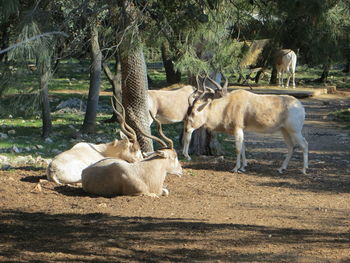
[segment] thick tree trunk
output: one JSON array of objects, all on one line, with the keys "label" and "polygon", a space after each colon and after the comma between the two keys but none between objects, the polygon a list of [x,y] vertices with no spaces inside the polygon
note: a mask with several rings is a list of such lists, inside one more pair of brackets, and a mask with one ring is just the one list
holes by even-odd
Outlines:
[{"label": "thick tree trunk", "polygon": [[153,151],[153,141],[141,135],[139,131],[141,130],[149,134],[150,134],[148,104],[147,89],[148,91],[146,65],[142,49],[138,48],[139,49],[129,49],[127,53],[123,53],[121,60],[122,82],[122,99],[126,114],[126,122],[136,131],[139,144],[140,144],[142,151],[149,152]]},{"label": "thick tree trunk", "polygon": [[50,69],[46,67],[43,68],[40,80],[41,99],[42,115],[42,124],[43,122],[42,131],[42,137],[45,138],[49,136],[52,128],[51,114],[50,105],[48,94],[48,84],[50,76]]},{"label": "thick tree trunk", "polygon": [[81,129],[81,133],[95,133],[96,129],[96,118],[99,98],[99,94],[101,82],[102,62],[102,55],[98,41],[99,37],[98,36],[98,30],[97,26],[93,24],[91,27],[91,60],[92,62],[90,70],[90,84],[86,111],[83,125]]},{"label": "thick tree trunk", "polygon": [[125,30],[133,30],[133,34],[130,34],[122,40],[122,44],[120,46],[120,56],[122,79],[122,101],[126,114],[126,121],[135,131],[142,151],[147,152],[153,151],[153,142],[152,140],[141,135],[140,130],[146,133],[150,134],[148,96],[147,92],[148,88],[146,65],[142,48],[139,37],[138,27],[136,26],[130,28],[130,26],[135,24],[134,22],[137,17],[136,10],[137,10],[132,1],[126,0],[119,3],[122,9],[123,26]]},{"label": "thick tree trunk", "polygon": [[179,71],[175,71],[173,63],[173,60],[170,58],[169,53],[169,47],[164,41],[161,46],[161,52],[163,63],[165,70],[167,82],[169,84],[173,84],[181,82],[181,74]]}]

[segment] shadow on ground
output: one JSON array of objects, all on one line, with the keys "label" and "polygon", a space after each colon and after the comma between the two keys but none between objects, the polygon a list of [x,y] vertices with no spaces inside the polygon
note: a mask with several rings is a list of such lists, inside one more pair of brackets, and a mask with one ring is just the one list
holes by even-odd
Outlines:
[{"label": "shadow on ground", "polygon": [[[8,244],[2,247],[0,255],[9,259],[34,260],[38,262],[48,262],[51,255],[55,254],[55,261],[104,262],[126,262],[132,258],[132,262],[192,262],[196,261],[207,262],[224,261],[245,262],[298,262],[298,254],[284,252],[271,254],[263,252],[259,253],[239,253],[235,252],[235,248],[247,246],[270,246],[282,244],[303,246],[303,244],[320,246],[325,244],[337,246],[350,246],[349,233],[329,233],[306,229],[278,228],[240,224],[215,224],[197,221],[192,219],[141,217],[122,217],[99,213],[85,214],[65,214],[29,213],[21,211],[5,210],[1,212],[0,229],[0,244]],[[309,259],[315,262],[322,262],[322,260],[316,255]],[[220,252],[223,247],[225,253]]]}]

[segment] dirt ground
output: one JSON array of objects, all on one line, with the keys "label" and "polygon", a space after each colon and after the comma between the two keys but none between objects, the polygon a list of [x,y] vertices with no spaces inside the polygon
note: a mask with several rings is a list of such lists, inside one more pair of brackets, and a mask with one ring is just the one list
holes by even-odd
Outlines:
[{"label": "dirt ground", "polygon": [[300,171],[302,163],[300,150],[294,156],[286,173],[280,175],[277,170],[287,150],[279,134],[267,135],[246,134],[248,165],[246,173],[235,174],[228,172],[233,166],[233,160],[213,158],[183,162],[184,176],[180,178],[168,176],[166,182],[171,195],[157,199],[146,197],[126,197],[106,198],[91,196],[83,192],[80,188],[43,183],[40,190],[37,186],[39,180],[44,178],[45,170],[25,167],[9,171],[0,171],[0,262],[303,262],[350,262],[350,160],[349,131],[342,129],[339,123],[333,122],[326,117],[328,112],[334,110],[335,105],[350,106],[350,95],[343,93],[302,100],[307,113],[304,134],[309,143],[310,168],[305,176]]}]

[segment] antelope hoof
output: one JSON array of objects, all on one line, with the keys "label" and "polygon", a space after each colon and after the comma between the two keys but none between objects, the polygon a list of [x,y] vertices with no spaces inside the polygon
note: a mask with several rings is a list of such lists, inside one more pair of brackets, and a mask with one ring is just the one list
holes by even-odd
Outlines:
[{"label": "antelope hoof", "polygon": [[190,156],[188,155],[184,155],[185,158],[187,158],[185,159],[189,161],[192,160]]},{"label": "antelope hoof", "polygon": [[163,188],[162,191],[162,196],[169,196],[169,190],[168,190],[165,188]]},{"label": "antelope hoof", "polygon": [[241,173],[241,170],[237,168],[232,169],[230,172],[235,173]]},{"label": "antelope hoof", "polygon": [[280,167],[282,168],[277,169],[277,170],[280,174],[284,174],[282,173],[287,169]]},{"label": "antelope hoof", "polygon": [[306,175],[307,175],[306,168],[303,168],[302,171],[303,174]]}]

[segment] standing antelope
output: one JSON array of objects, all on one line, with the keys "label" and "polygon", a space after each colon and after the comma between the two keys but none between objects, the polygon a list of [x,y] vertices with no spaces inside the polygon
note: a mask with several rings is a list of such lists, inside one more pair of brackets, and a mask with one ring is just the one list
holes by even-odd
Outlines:
[{"label": "standing antelope", "polygon": [[47,178],[49,181],[53,181],[58,184],[71,184],[80,182],[82,170],[94,163],[106,157],[120,158],[128,162],[135,162],[143,159],[140,146],[137,140],[136,134],[130,131],[131,128],[125,123],[125,117],[118,115],[121,119],[121,133],[120,131],[121,140],[115,140],[111,142],[103,144],[96,144],[84,142],[77,143],[72,148],[57,155],[47,167]]},{"label": "standing antelope", "polygon": [[[215,85],[216,89],[214,90],[204,86],[204,80],[202,86],[202,90],[191,85],[187,85],[181,88],[174,90],[149,90],[148,93],[149,108],[151,113],[163,124],[167,124],[179,122],[183,121],[190,105],[194,99],[194,96],[198,93],[202,92],[205,90],[209,90],[213,97],[221,97],[226,95],[228,82],[225,77],[225,85],[222,87],[219,85],[212,79],[208,77],[207,79]],[[150,115],[150,125],[152,124],[153,120]],[[198,75],[197,78],[197,84],[199,87]]]},{"label": "standing antelope", "polygon": [[[286,169],[294,151],[294,147],[298,145],[302,148],[303,154],[303,167],[302,172],[305,174],[308,167],[308,144],[301,132],[304,123],[305,115],[304,108],[300,101],[293,97],[285,95],[259,95],[243,90],[238,90],[230,93],[224,98],[213,100],[205,100],[199,99],[194,102],[184,122],[184,142],[183,153],[186,158],[190,159],[188,152],[189,143],[194,130],[203,126],[208,129],[235,135],[236,155],[236,165],[232,172],[244,171],[247,165],[245,153],[244,138],[244,130],[252,131],[262,133],[270,133],[278,131],[282,133],[284,140],[288,147],[288,153],[282,165],[278,170],[281,173]],[[243,163],[241,166],[241,155]]]},{"label": "standing antelope", "polygon": [[288,74],[287,82],[286,84],[286,88],[288,88],[291,75],[292,75],[293,88],[295,88],[295,71],[297,59],[297,57],[294,51],[290,49],[280,49],[282,50],[278,50],[275,54],[274,60],[279,80],[279,84],[282,88],[284,87],[283,80],[283,76],[285,72]]},{"label": "standing antelope", "polygon": [[136,163],[128,163],[119,159],[107,158],[101,160],[83,170],[82,175],[82,187],[86,192],[107,197],[118,195],[143,195],[155,197],[162,195],[168,195],[169,193],[167,189],[163,187],[164,182],[167,174],[182,175],[182,168],[178,160],[176,151],[173,147],[173,142],[162,133],[161,125],[158,121],[158,130],[163,139],[168,142],[169,146],[162,140],[154,136],[143,134],[143,135],[155,140],[162,144],[163,148],[151,154],[148,158]]},{"label": "standing antelope", "polygon": [[[149,108],[151,113],[163,124],[167,124],[179,122],[183,121],[189,106],[189,97],[195,90],[194,86],[187,85],[183,87],[175,90],[149,90],[148,93]],[[150,125],[153,121],[150,115]]]}]

